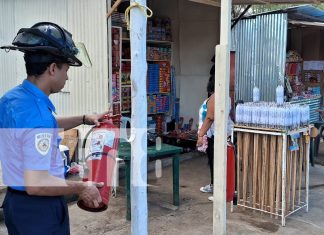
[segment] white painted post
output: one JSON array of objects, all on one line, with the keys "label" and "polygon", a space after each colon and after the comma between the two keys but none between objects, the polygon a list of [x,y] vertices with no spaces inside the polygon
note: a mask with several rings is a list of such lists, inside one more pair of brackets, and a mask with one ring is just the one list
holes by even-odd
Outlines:
[{"label": "white painted post", "polygon": [[226,182],[227,152],[227,128],[229,97],[230,62],[230,42],[231,12],[232,0],[221,0],[221,21],[220,44],[216,46],[215,57],[216,57],[215,64],[215,127],[214,150],[214,190],[213,213],[213,235],[219,234],[226,235]]},{"label": "white painted post", "polygon": [[[132,107],[131,132],[134,138],[131,144],[131,234],[138,235],[144,235],[148,234],[148,229],[147,190],[147,107],[146,84],[147,67],[146,56],[146,27],[147,19],[146,12],[137,6],[130,9],[130,34],[131,56],[131,76],[132,86],[131,91],[132,95],[132,99],[131,103]],[[136,0],[136,2],[146,7],[146,0]],[[134,4],[135,0],[130,0],[130,4]]]}]

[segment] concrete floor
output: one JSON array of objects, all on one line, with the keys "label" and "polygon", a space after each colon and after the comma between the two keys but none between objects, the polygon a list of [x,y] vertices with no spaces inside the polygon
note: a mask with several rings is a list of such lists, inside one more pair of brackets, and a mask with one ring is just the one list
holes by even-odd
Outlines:
[{"label": "concrete floor", "polygon": [[[199,188],[209,182],[209,172],[207,162],[207,158],[198,154],[187,153],[186,156],[191,155],[192,158],[181,163],[180,168],[180,184],[181,204],[179,208],[176,208],[171,205],[172,199],[172,168],[168,167],[163,169],[162,177],[157,179],[152,171],[149,176],[148,202],[149,210],[149,234],[169,235],[176,234],[212,234],[212,203],[206,199],[210,195],[199,192]],[[316,165],[310,168],[310,205],[308,214],[303,210],[287,218],[286,227],[281,227],[281,221],[256,212],[252,212],[248,210],[244,211],[235,208],[233,214],[229,210],[229,204],[227,214],[227,234],[282,234],[286,235],[293,234],[324,234],[324,166]],[[99,213],[91,213],[80,210],[75,203],[70,203],[69,208],[70,212],[71,234],[74,235],[106,235],[111,234],[116,235],[127,234],[131,234],[131,223],[125,220],[126,209],[125,204],[124,190],[122,186],[118,190],[117,198],[112,198],[107,211]],[[0,234],[7,234],[3,221],[0,224]]]}]

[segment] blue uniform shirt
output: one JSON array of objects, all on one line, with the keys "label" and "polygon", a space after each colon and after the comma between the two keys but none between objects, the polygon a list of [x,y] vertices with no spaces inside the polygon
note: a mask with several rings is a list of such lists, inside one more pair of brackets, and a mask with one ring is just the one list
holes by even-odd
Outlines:
[{"label": "blue uniform shirt", "polygon": [[52,175],[60,178],[64,178],[64,167],[62,157],[58,148],[60,140],[58,133],[58,128],[56,120],[53,114],[55,107],[47,96],[36,86],[27,80],[24,80],[22,84],[14,88],[5,94],[0,100],[0,158],[2,166],[3,176],[3,180],[6,185],[20,190],[24,190],[24,171],[29,170],[46,170]]}]

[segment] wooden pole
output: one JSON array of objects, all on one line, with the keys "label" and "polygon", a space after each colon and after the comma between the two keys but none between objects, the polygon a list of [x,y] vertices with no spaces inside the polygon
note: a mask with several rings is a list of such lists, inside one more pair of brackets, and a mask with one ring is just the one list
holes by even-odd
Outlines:
[{"label": "wooden pole", "polygon": [[304,140],[304,136],[302,135],[300,139],[300,145],[299,143],[300,148],[299,153],[299,172],[298,176],[299,174],[298,187],[298,206],[300,206],[301,200],[301,191],[302,175],[303,161],[304,153],[305,155]]},{"label": "wooden pole", "polygon": [[262,164],[261,181],[261,193],[260,197],[261,197],[260,209],[263,210],[264,210],[265,202],[266,184],[266,174],[268,150],[268,137],[265,133],[262,137]]},{"label": "wooden pole", "polygon": [[[286,214],[289,214],[290,209],[290,205],[291,189],[291,174],[292,156],[293,152],[289,150],[287,156],[287,167],[286,188]],[[288,141],[290,144],[287,146],[288,150],[291,143],[291,141]],[[289,138],[290,140],[290,137]]]},{"label": "wooden pole", "polygon": [[229,75],[229,72],[226,73],[226,61],[229,60],[228,46],[217,45],[216,50],[216,76],[215,80],[217,84],[215,87],[215,114],[218,118],[215,122],[215,132],[216,134],[214,140],[214,190],[213,213],[213,234],[226,234],[226,168],[227,164],[226,160],[227,150],[227,125],[228,111],[226,103],[229,92],[229,83],[228,78],[224,84],[221,80]]},{"label": "wooden pole", "polygon": [[232,0],[221,0],[221,18],[220,41],[220,45],[216,46],[216,50],[215,55],[216,59],[215,68],[215,118],[215,129],[216,133],[214,141],[214,190],[213,213],[213,234],[222,235],[226,235],[226,170],[227,162],[226,164],[227,154],[227,123],[229,112],[228,106],[230,69],[230,38],[231,12]]},{"label": "wooden pole", "polygon": [[[147,111],[146,80],[147,69],[146,56],[146,27],[147,19],[146,12],[143,12],[139,7],[133,7],[130,11],[130,34],[131,56],[131,79],[132,85],[131,89],[132,97],[132,108],[131,131],[134,138],[131,144],[131,234],[140,235],[148,235],[148,229],[147,188]],[[136,0],[137,3],[146,6],[146,0]],[[134,3],[135,0],[131,0],[130,4]]]},{"label": "wooden pole", "polygon": [[[271,136],[270,143],[270,163],[269,182],[269,198],[270,212],[273,213],[274,213],[274,207],[275,189],[276,189],[275,184],[276,180],[275,176],[275,163],[276,153],[277,137],[275,136]],[[272,218],[272,213],[271,216]]]},{"label": "wooden pole", "polygon": [[258,165],[257,182],[257,202],[259,205],[259,209],[263,209],[261,207],[261,201],[262,193],[261,187],[262,189],[262,173],[263,149],[263,135],[259,135],[260,142],[259,143],[259,153],[262,153],[260,154],[259,155]]},{"label": "wooden pole", "polygon": [[257,193],[257,189],[258,171],[258,160],[260,156],[259,155],[259,140],[260,136],[259,134],[255,134],[254,137],[254,143],[253,160],[253,179],[252,177],[253,183],[253,191],[252,195],[253,199],[252,204],[253,208],[256,208]]},{"label": "wooden pole", "polygon": [[253,146],[255,134],[251,134],[249,143],[250,142],[248,158],[248,206],[250,206],[251,208],[253,201],[253,166],[254,164],[253,159],[254,161],[253,152]]},{"label": "wooden pole", "polygon": [[110,10],[107,14],[107,16],[106,14],[107,18],[109,18],[113,12],[118,6],[122,1],[123,0],[117,0],[113,5]]},{"label": "wooden pole", "polygon": [[[283,143],[283,139],[280,135],[277,139],[277,178],[276,182],[277,186],[276,191],[276,208],[275,213],[277,214],[279,213],[279,209],[281,202],[281,191],[282,185],[281,187],[282,176],[281,171],[282,173],[282,157],[286,157],[284,156],[282,156]],[[275,217],[278,218],[278,216]]]},{"label": "wooden pole", "polygon": [[292,202],[291,205],[292,209],[293,212],[295,205],[296,186],[296,174],[297,168],[296,170],[297,163],[297,159],[298,155],[297,151],[294,151],[292,162],[292,200],[291,198]]},{"label": "wooden pole", "polygon": [[237,150],[238,148],[237,155],[237,190],[237,202],[240,203],[241,197],[241,179],[240,181],[241,173],[241,162],[243,151],[243,134],[242,132],[238,132],[237,135]]},{"label": "wooden pole", "polygon": [[[247,200],[248,186],[249,165],[250,146],[250,138],[252,134],[248,133],[243,133],[244,137],[243,154],[243,205],[246,205]],[[243,208],[244,210],[244,207]]]}]

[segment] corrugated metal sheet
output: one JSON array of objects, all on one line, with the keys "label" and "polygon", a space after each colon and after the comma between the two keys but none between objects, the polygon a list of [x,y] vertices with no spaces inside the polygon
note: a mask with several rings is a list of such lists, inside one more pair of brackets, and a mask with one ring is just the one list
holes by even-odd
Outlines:
[{"label": "corrugated metal sheet", "polygon": [[66,92],[55,95],[56,103],[59,113],[65,115],[85,113],[101,112],[108,109],[108,58],[107,23],[105,15],[106,13],[106,0],[100,0],[90,1],[88,0],[67,0],[67,23],[66,27],[71,30],[74,40],[84,42],[87,47],[93,65],[90,69],[83,66],[80,68],[75,68],[71,67],[69,73],[68,90],[65,90]]},{"label": "corrugated metal sheet", "polygon": [[[0,69],[1,73],[0,82],[0,96],[6,92],[9,89],[13,87],[17,84],[16,67],[16,53],[7,53],[3,50],[0,50]],[[16,33],[15,24],[14,14],[11,13],[14,11],[14,6],[13,2],[9,1],[1,0],[0,3],[0,45],[7,45],[11,43]]]},{"label": "corrugated metal sheet", "polygon": [[247,101],[252,101],[252,91],[254,86],[260,87],[260,98],[264,101],[275,101],[275,89],[279,84],[283,84],[284,77],[286,50],[287,32],[287,14],[273,14],[271,15],[262,15],[252,19],[244,19],[239,22],[232,31],[232,50],[236,51],[236,91],[235,89],[236,99]]},{"label": "corrugated metal sheet", "polygon": [[[59,0],[55,1],[47,0],[31,0],[27,1],[15,0],[0,0],[0,25],[1,45],[11,43],[18,29],[22,27],[29,27],[35,23],[41,21],[52,21],[64,27],[73,34],[74,41],[82,41],[86,45],[93,64],[92,68],[80,67],[82,68],[71,67],[69,71],[69,80],[64,91],[50,97],[56,106],[59,115],[70,115],[84,113],[100,112],[106,110],[108,106],[108,41],[107,37],[106,0]],[[5,56],[3,50],[0,54],[1,64],[0,91],[0,95],[9,88],[19,83],[26,77],[24,63],[21,53],[11,52]]]}]

